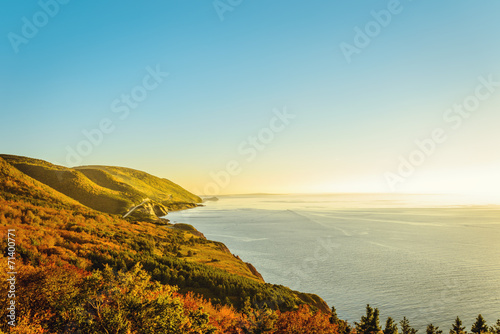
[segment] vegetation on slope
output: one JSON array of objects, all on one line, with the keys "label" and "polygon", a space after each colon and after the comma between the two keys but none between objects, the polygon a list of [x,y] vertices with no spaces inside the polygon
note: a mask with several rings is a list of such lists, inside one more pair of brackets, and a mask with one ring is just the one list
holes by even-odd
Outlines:
[{"label": "vegetation on slope", "polygon": [[25,174],[31,177],[90,208],[107,213],[124,215],[132,208],[145,200],[148,202],[130,215],[131,219],[153,221],[167,213],[169,208],[180,209],[188,207],[193,207],[202,200],[170,181],[153,176],[146,173],[127,168],[98,166],[94,167],[90,166],[71,168],[54,165],[42,160],[10,155],[0,155],[4,160]]},{"label": "vegetation on slope", "polygon": [[69,209],[78,208],[82,208],[81,204],[65,195],[53,190],[53,189],[46,185],[37,181],[18,170],[8,163],[0,156],[0,194],[4,200],[22,201],[32,203],[39,206],[63,208]]},{"label": "vegetation on slope", "polygon": [[[74,168],[82,172],[95,182],[109,188],[117,184],[123,184],[128,185],[140,193],[143,198],[148,198],[167,206],[177,203],[202,203],[201,198],[189,192],[178,185],[166,179],[157,177],[141,171],[123,167],[99,166],[82,166]],[[116,190],[125,191],[125,190],[115,188]]]},{"label": "vegetation on slope", "polygon": [[[210,301],[199,302],[209,308],[231,310],[240,317],[246,318],[238,311],[245,308],[258,309],[264,307],[285,312],[298,309],[300,305],[306,305],[313,299],[284,287],[264,283],[258,273],[251,271],[248,265],[230,253],[223,244],[207,240],[189,225],[176,228],[144,222],[130,222],[117,215],[109,215],[89,208],[24,174],[0,158],[0,229],[5,236],[8,229],[16,229],[16,248],[18,265],[34,275],[19,281],[18,290],[20,296],[29,295],[29,290],[38,286],[40,297],[51,299],[41,304],[28,302],[19,310],[21,318],[28,319],[26,323],[38,324],[54,333],[57,326],[73,326],[76,322],[74,312],[85,312],[84,323],[89,323],[89,317],[94,317],[92,309],[73,309],[74,305],[95,305],[93,299],[88,297],[84,282],[86,277],[107,271],[119,276],[118,272],[131,273],[140,262],[142,275],[147,275],[156,287],[153,295],[176,290],[183,296],[187,293],[195,293]],[[59,285],[71,286],[75,288],[65,300],[67,308],[61,308],[60,291],[51,291]],[[33,280],[44,272],[47,277],[49,272],[54,272],[54,279],[59,283],[37,283]],[[313,309],[321,308],[328,311],[326,304],[320,298],[317,303],[310,303]],[[6,247],[6,241],[3,237],[1,246]],[[108,320],[98,319],[102,323]],[[6,298],[4,293],[0,298]]]},{"label": "vegetation on slope", "polygon": [[[261,333],[281,334],[290,333],[343,334],[398,334],[398,327],[390,317],[383,330],[379,324],[379,312],[368,305],[366,314],[354,327],[338,318],[333,307],[331,312],[319,296],[292,291],[286,287],[264,283],[256,271],[232,254],[223,244],[207,240],[190,225],[160,226],[147,222],[131,222],[118,215],[111,215],[93,210],[25,174],[0,157],[0,231],[5,236],[8,229],[14,229],[16,244],[16,327],[11,328],[6,321],[0,322],[0,332],[25,333]],[[480,315],[470,329],[473,334],[500,333],[500,320],[491,328]],[[413,334],[417,332],[405,317],[400,323],[401,334]],[[449,334],[467,334],[458,316]],[[0,286],[0,303],[5,306],[9,302],[6,283]],[[438,327],[428,324],[426,334],[442,334]],[[51,166],[40,162],[36,165],[49,169],[66,172],[63,167]],[[0,308],[0,318],[7,319],[7,307]],[[0,276],[7,277],[7,265],[0,267]],[[2,248],[7,250],[7,239],[2,237]],[[6,250],[0,260],[7,264]]]},{"label": "vegetation on slope", "polygon": [[[175,287],[154,282],[148,273],[142,269],[141,265],[136,265],[128,271],[113,271],[109,266],[89,273],[70,265],[59,265],[51,263],[39,266],[19,265],[17,281],[21,288],[17,302],[18,321],[15,328],[10,328],[10,333],[152,333],[199,334],[224,333],[262,333],[285,334],[290,333],[341,334],[337,331],[338,325],[333,323],[329,314],[318,311],[314,312],[306,305],[299,306],[296,310],[286,311],[274,311],[267,308],[252,308],[247,300],[241,311],[226,305],[217,305],[192,293],[180,294]],[[6,289],[3,284],[0,288],[0,302],[6,302]],[[0,317],[5,318],[7,314],[6,308],[1,308]],[[0,332],[7,331],[7,324],[2,321]]]}]

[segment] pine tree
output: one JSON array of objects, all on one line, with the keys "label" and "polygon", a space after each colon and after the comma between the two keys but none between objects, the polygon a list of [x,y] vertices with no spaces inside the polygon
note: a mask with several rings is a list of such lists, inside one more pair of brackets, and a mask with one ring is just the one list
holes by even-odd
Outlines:
[{"label": "pine tree", "polygon": [[246,296],[244,300],[243,306],[241,310],[241,312],[247,316],[249,316],[253,314],[253,309],[251,304],[250,297]]},{"label": "pine tree", "polygon": [[405,316],[402,321],[400,323],[402,333],[400,334],[415,334],[419,331],[410,326],[409,321]]},{"label": "pine tree", "polygon": [[495,334],[500,334],[500,319],[498,319],[495,325],[490,328],[490,332],[494,333]]},{"label": "pine tree", "polygon": [[482,316],[480,313],[476,319],[476,322],[472,325],[471,332],[477,334],[485,333],[488,332],[488,327],[485,320]]},{"label": "pine tree", "polygon": [[339,320],[338,327],[338,333],[341,334],[349,334],[352,332],[352,328],[351,327],[348,323],[347,321],[343,320]]},{"label": "pine tree", "polygon": [[397,325],[393,320],[391,317],[388,317],[386,321],[385,328],[383,331],[384,334],[398,334],[398,330]]},{"label": "pine tree", "polygon": [[369,303],[366,308],[366,316],[362,316],[360,323],[356,323],[356,329],[358,334],[370,334],[377,333],[381,330],[379,322],[379,311],[376,307],[375,309],[371,308]]},{"label": "pine tree", "polygon": [[347,322],[338,318],[338,316],[335,307],[332,306],[331,313],[329,319],[330,324],[333,324],[338,326],[338,333],[341,334],[348,334],[351,332],[351,328]]},{"label": "pine tree", "polygon": [[452,329],[450,330],[450,334],[466,334],[465,327],[466,326],[462,326],[462,322],[458,316],[457,317],[455,321],[452,325]]},{"label": "pine tree", "polygon": [[331,324],[337,324],[339,323],[339,319],[335,308],[333,305],[331,309],[331,314],[329,320]]},{"label": "pine tree", "polygon": [[432,325],[434,324],[429,324],[426,329],[426,334],[442,334],[442,330],[439,330],[439,327],[437,326]]}]

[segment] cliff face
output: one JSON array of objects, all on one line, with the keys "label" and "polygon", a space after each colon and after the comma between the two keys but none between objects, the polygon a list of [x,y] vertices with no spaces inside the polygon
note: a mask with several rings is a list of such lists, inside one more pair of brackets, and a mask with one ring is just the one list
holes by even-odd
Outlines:
[{"label": "cliff face", "polygon": [[315,307],[323,312],[328,313],[331,311],[329,306],[328,305],[322,298],[315,294],[296,292],[300,299],[306,303]]},{"label": "cliff face", "polygon": [[263,280],[264,280],[262,276],[257,270],[251,263],[246,262],[246,264],[250,271],[256,276]]}]

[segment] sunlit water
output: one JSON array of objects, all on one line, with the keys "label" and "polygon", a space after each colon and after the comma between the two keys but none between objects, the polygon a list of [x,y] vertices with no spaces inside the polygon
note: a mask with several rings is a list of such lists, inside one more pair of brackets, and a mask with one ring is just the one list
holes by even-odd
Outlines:
[{"label": "sunlit water", "polygon": [[466,199],[420,195],[395,196],[379,195],[254,195],[250,196],[222,196],[218,202],[208,202],[205,207],[168,214],[171,221],[192,224],[209,239],[224,242],[233,253],[255,266],[267,282],[285,285],[297,290],[319,294],[329,305],[334,305],[340,317],[352,322],[359,321],[367,303],[381,310],[381,324],[389,315],[399,321],[404,316],[409,318],[411,324],[420,329],[431,322],[447,332],[456,316],[460,316],[468,329],[480,312],[491,325],[500,317],[500,206],[465,206]]}]

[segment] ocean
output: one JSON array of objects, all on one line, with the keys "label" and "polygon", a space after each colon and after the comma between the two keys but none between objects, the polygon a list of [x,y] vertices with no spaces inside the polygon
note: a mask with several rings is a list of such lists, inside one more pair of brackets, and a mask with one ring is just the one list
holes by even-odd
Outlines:
[{"label": "ocean", "polygon": [[336,194],[331,195],[256,195],[220,196],[218,201],[205,203],[205,207],[170,213],[167,217],[174,223],[190,223],[209,239],[224,242],[233,254],[239,255],[244,261],[252,263],[263,276],[266,282],[284,285],[296,290],[317,294],[337,310],[339,317],[352,323],[360,320],[367,304],[380,310],[381,326],[389,315],[398,322],[406,315],[412,326],[423,331],[428,323],[432,323],[447,332],[458,315],[468,330],[480,312],[491,326],[500,316],[500,206],[488,205],[468,205],[469,200],[457,196],[419,195]]}]

